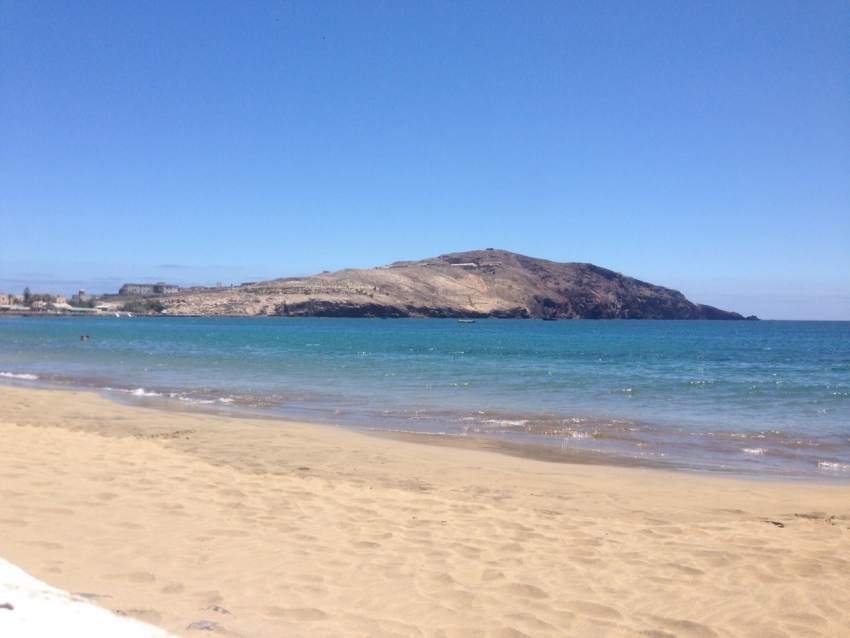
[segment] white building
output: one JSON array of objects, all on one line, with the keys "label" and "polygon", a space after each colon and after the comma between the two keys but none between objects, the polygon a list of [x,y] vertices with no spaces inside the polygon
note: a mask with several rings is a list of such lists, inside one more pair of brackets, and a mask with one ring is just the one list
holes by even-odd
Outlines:
[{"label": "white building", "polygon": [[125,283],[120,289],[119,294],[123,295],[136,294],[140,295],[153,294],[170,294],[179,292],[179,286],[175,285],[170,285],[163,282],[158,282],[154,284],[147,284]]}]

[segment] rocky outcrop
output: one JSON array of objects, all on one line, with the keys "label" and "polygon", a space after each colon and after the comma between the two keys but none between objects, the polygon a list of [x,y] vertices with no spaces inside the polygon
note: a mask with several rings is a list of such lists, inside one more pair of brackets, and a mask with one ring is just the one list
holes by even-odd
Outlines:
[{"label": "rocky outcrop", "polygon": [[451,254],[416,262],[400,262],[372,269],[351,269],[299,278],[289,278],[244,285],[235,288],[176,294],[160,297],[170,314],[303,316],[336,317],[542,318],[561,319],[745,319],[740,314],[690,302],[680,292],[638,280],[591,264],[551,262],[500,250],[490,249]]}]

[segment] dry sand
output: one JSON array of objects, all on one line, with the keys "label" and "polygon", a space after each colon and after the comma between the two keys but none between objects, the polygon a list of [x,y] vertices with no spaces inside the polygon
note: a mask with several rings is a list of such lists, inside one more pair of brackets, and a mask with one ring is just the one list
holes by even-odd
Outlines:
[{"label": "dry sand", "polygon": [[[0,387],[0,555],[47,583],[67,591],[93,593],[99,605],[181,635],[280,636],[682,636],[850,636],[850,486],[732,479],[638,469],[557,464],[478,451],[381,439],[338,428],[122,406],[90,393]],[[213,630],[186,629],[200,619],[218,623]]]}]

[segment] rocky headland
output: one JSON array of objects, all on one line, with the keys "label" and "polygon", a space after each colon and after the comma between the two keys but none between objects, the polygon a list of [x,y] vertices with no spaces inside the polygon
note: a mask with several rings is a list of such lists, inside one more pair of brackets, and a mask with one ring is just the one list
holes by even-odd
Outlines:
[{"label": "rocky headland", "polygon": [[158,297],[168,315],[240,316],[255,315],[332,317],[542,318],[549,319],[709,319],[742,320],[742,315],[689,301],[678,291],[651,284],[588,263],[559,263],[500,250],[489,249],[447,254],[421,261],[396,263],[369,269],[348,269],[302,277],[277,279],[229,288],[177,293]]}]

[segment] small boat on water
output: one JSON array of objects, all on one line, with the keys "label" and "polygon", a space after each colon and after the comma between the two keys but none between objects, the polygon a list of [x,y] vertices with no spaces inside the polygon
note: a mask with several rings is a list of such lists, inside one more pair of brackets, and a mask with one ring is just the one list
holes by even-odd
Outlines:
[{"label": "small boat on water", "polygon": [[458,323],[463,323],[468,324],[475,323],[475,320],[473,319],[458,319]]},{"label": "small boat on water", "polygon": [[542,320],[545,321],[557,321],[557,317],[542,317]]}]

